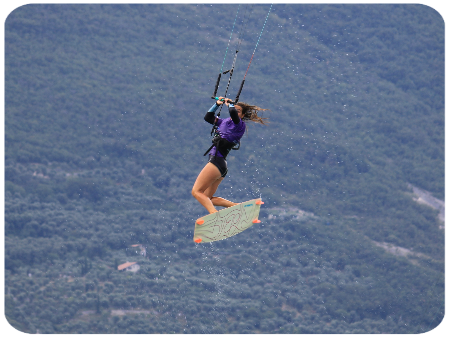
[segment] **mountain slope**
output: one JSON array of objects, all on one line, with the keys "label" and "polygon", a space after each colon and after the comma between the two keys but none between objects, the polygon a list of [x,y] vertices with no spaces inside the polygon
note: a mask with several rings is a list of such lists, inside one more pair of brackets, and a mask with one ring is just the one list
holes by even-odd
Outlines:
[{"label": "mountain slope", "polygon": [[[250,125],[239,150],[229,155],[229,173],[218,192],[224,197],[241,202],[261,195],[266,204],[261,213],[262,224],[229,240],[211,245],[193,245],[193,221],[205,213],[190,194],[191,186],[206,160],[202,155],[210,144],[210,125],[203,121],[225,52],[238,5],[150,5],[26,5],[12,12],[5,22],[5,257],[6,311],[9,322],[20,331],[50,333],[243,333],[348,333],[421,333],[436,327],[443,318],[444,278],[444,238],[436,210],[416,202],[409,183],[444,201],[444,23],[437,12],[422,5],[274,5],[246,78],[241,100],[268,108],[269,126]],[[268,10],[268,5],[241,6],[223,69],[230,68],[238,37],[244,35],[229,92],[235,96],[248,64]],[[416,254],[414,261],[390,254],[376,244],[399,246]],[[138,261],[142,268],[135,274],[117,273],[117,265],[129,260]],[[142,310],[149,316],[115,316],[116,310]],[[130,246],[139,243],[146,247],[147,259]],[[228,80],[224,76],[218,93],[223,92]]]}]

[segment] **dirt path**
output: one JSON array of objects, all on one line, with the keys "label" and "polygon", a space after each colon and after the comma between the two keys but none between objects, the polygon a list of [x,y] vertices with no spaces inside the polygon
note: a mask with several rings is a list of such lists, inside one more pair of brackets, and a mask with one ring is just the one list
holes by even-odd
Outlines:
[{"label": "dirt path", "polygon": [[444,229],[445,217],[445,205],[444,201],[438,199],[432,196],[430,192],[421,189],[414,186],[410,184],[408,184],[411,189],[412,187],[413,193],[418,197],[413,199],[419,203],[425,204],[435,209],[439,210],[439,213],[438,218],[442,223],[442,224],[439,229]]}]

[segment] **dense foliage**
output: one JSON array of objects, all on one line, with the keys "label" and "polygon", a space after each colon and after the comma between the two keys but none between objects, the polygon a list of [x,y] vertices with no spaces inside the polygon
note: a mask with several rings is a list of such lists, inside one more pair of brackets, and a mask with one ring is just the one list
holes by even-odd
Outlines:
[{"label": "dense foliage", "polygon": [[[240,202],[261,195],[265,202],[260,218],[264,222],[230,239],[211,244],[197,245],[192,242],[193,222],[205,212],[190,194],[191,187],[205,161],[202,155],[209,145],[210,126],[203,120],[228,41],[237,5],[27,5],[14,10],[5,22],[5,311],[8,322],[18,330],[33,333],[422,333],[437,327],[444,315],[444,227],[437,219],[437,211],[414,200],[410,183],[444,200],[444,22],[436,11],[420,5],[274,5],[250,69],[241,99],[271,109],[264,114],[272,122],[267,127],[251,124],[240,149],[229,156],[229,174],[219,190],[221,196]],[[266,16],[269,5],[242,6],[225,65],[230,66],[239,34],[246,27],[229,96],[237,91]],[[117,266],[127,261],[137,261],[141,269],[135,273],[117,271]],[[384,243],[408,249],[409,255],[398,256],[380,247]],[[133,244],[144,244],[147,254],[144,258]],[[252,11],[244,26],[245,8]]]}]

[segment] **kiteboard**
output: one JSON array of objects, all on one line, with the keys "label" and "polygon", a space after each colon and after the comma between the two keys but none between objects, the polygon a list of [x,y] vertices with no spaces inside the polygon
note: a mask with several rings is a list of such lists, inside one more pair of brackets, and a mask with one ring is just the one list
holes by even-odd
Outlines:
[{"label": "kiteboard", "polygon": [[260,197],[228,208],[226,208],[214,213],[207,215],[196,220],[193,240],[197,243],[206,243],[225,239],[235,235],[251,227],[253,224],[262,222],[258,218],[261,206],[263,203]]}]

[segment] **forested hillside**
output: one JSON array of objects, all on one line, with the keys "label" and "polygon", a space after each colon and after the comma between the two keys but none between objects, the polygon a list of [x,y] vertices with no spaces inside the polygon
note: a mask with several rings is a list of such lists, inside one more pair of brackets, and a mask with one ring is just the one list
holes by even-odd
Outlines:
[{"label": "forested hillside", "polygon": [[[211,144],[210,127],[202,118],[209,107],[218,72],[231,67],[238,39],[242,38],[228,97],[235,97],[257,42],[270,5],[88,5],[27,5],[14,10],[5,21],[5,313],[10,326],[28,333],[424,333],[437,327],[444,317],[444,226],[435,209],[417,201],[412,188],[423,190],[444,202],[444,20],[434,9],[421,5],[330,5],[274,4],[253,58],[240,99],[268,109],[269,126],[250,124],[239,149],[228,156],[229,172],[217,194],[238,202],[261,196],[264,201],[259,223],[237,236],[210,244],[195,244],[192,239],[195,220],[206,212],[191,195],[191,187],[206,160],[203,154]],[[118,266],[128,261],[139,263],[138,272],[118,271]],[[228,77],[223,76],[219,92],[223,96]],[[237,11],[231,43],[224,59]]]}]

